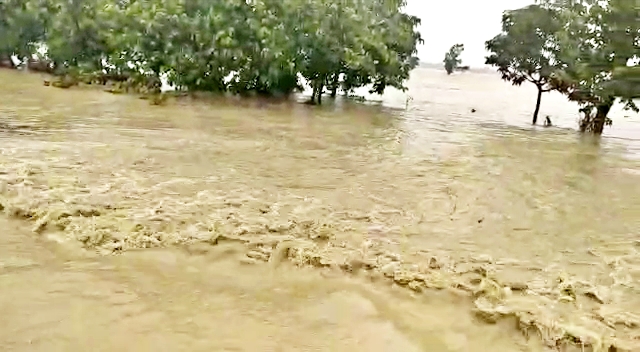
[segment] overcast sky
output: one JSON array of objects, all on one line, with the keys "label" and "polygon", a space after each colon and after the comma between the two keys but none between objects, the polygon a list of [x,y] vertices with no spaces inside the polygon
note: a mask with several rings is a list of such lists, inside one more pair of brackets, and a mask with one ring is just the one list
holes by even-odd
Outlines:
[{"label": "overcast sky", "polygon": [[419,48],[419,55],[422,61],[432,63],[441,63],[447,50],[454,44],[461,43],[466,47],[462,56],[463,64],[474,66],[483,65],[485,53],[484,42],[499,33],[501,26],[501,17],[504,10],[522,7],[534,2],[534,0],[450,0],[444,1],[422,0],[408,0],[407,12],[422,19],[420,30],[425,43]]}]

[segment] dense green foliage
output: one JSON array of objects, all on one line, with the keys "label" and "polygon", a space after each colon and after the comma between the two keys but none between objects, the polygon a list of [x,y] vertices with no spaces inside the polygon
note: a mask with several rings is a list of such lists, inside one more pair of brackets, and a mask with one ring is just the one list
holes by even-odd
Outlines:
[{"label": "dense green foliage", "polygon": [[496,67],[503,80],[508,81],[515,85],[520,85],[524,82],[530,82],[537,87],[538,93],[532,123],[537,123],[542,93],[551,91],[551,75],[560,68],[560,63],[557,59],[556,52],[558,42],[555,35],[562,27],[554,10],[542,8],[536,4],[519,9],[505,12],[502,19],[502,32],[484,44],[490,53],[486,58],[485,63]]},{"label": "dense green foliage", "polygon": [[194,0],[122,0],[114,2],[103,0],[0,0],[0,59],[9,55],[27,56],[35,52],[35,43],[44,43],[48,49],[47,55],[60,75],[92,75],[131,81],[143,86],[157,86],[160,77],[165,77],[179,89],[191,91],[229,92],[241,94],[287,95],[301,88],[300,76],[314,88],[312,100],[319,102],[326,86],[334,93],[340,88],[347,93],[358,87],[370,86],[372,92],[382,93],[388,85],[403,90],[410,71],[417,66],[416,47],[422,39],[416,29],[420,22],[418,18],[403,13],[404,0],[361,1],[357,0],[222,0],[216,1]]},{"label": "dense green foliage", "polygon": [[[339,89],[348,94],[358,87],[370,87],[371,92],[381,94],[389,85],[403,90],[410,71],[417,66],[416,47],[422,41],[416,29],[421,20],[402,12],[405,0],[221,0],[215,1],[193,0],[0,0],[0,66],[12,65],[10,56],[31,57],[42,43],[47,48],[46,61],[36,61],[33,66],[45,70],[53,70],[67,80],[71,77],[103,82],[107,80],[118,81],[137,88],[157,90],[162,76],[179,90],[242,94],[287,95],[301,89],[304,81],[313,88],[312,102],[320,102],[326,88],[333,97]],[[504,13],[502,32],[484,44],[491,53],[486,62],[497,67],[503,78],[516,86],[528,80],[538,88],[538,97],[533,122],[537,121],[541,95],[544,91],[557,90],[579,104],[584,115],[580,129],[600,134],[609,121],[607,115],[614,103],[623,101],[627,108],[637,110],[632,99],[640,97],[638,57],[640,50],[640,0],[539,0],[538,4]],[[444,65],[449,75],[460,68],[463,44],[456,44],[445,54]]]},{"label": "dense green foliage", "polygon": [[31,53],[35,50],[34,43],[40,42],[44,38],[47,21],[47,14],[50,10],[49,5],[45,0],[34,0],[30,1],[22,0],[0,0],[0,60],[10,60],[11,55],[25,56]]},{"label": "dense green foliage", "polygon": [[446,72],[450,75],[457,69],[461,63],[460,55],[464,52],[464,44],[454,44],[445,55],[445,57],[443,61]]},{"label": "dense green foliage", "polygon": [[628,109],[638,111],[632,99],[640,95],[640,88],[637,84],[637,74],[631,74],[639,69],[636,61],[635,67],[630,66],[631,60],[640,56],[640,0],[609,0],[605,1],[587,0],[575,0],[570,2],[557,0],[544,0],[543,5],[558,12],[564,25],[557,35],[559,40],[558,55],[564,66],[562,70],[555,75],[553,84],[555,88],[580,104],[584,117],[580,125],[581,130],[601,134],[605,125],[612,122],[607,116],[616,100],[623,102]]},{"label": "dense green foliage", "polygon": [[518,85],[525,81],[530,81],[538,87],[538,102],[542,91],[557,90],[580,105],[580,110],[584,115],[580,124],[581,131],[601,134],[605,125],[612,123],[607,115],[616,101],[620,101],[629,109],[638,111],[632,99],[640,97],[639,72],[640,68],[637,63],[640,55],[640,0],[540,0],[538,5],[506,12],[503,18],[503,32],[485,44],[491,53],[486,62],[496,66],[504,79]]}]

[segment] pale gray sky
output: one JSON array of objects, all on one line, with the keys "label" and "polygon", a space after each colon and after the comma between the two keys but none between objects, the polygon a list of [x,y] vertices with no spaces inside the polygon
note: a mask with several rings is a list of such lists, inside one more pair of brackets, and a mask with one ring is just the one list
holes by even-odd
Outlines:
[{"label": "pale gray sky", "polygon": [[422,22],[420,30],[425,43],[419,48],[419,56],[423,62],[437,63],[442,62],[446,51],[454,44],[461,43],[465,45],[465,51],[462,56],[463,64],[474,66],[483,65],[485,56],[484,43],[500,32],[501,26],[501,17],[504,10],[522,7],[534,2],[534,0],[453,0],[443,1],[421,0],[408,0],[406,12],[421,18]]}]

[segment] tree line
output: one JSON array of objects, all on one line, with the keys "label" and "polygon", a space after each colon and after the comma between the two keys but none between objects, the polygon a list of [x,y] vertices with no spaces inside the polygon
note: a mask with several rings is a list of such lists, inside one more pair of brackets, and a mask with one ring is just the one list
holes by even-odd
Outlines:
[{"label": "tree line", "polygon": [[517,86],[527,81],[537,87],[537,101],[533,116],[533,125],[537,122],[542,94],[554,90],[566,95],[568,99],[579,104],[581,114],[580,131],[601,134],[605,126],[613,123],[607,115],[616,101],[625,104],[625,108],[638,112],[634,99],[640,98],[640,13],[640,0],[539,0],[536,4],[505,12],[502,19],[502,32],[485,43],[490,54],[485,63],[496,67],[503,79]]},{"label": "tree line", "polygon": [[[382,94],[388,86],[404,90],[410,71],[418,65],[417,46],[423,41],[417,29],[421,19],[401,12],[407,0],[145,0],[0,0],[0,66],[12,66],[11,56],[25,59],[29,67],[58,75],[62,85],[72,85],[78,80],[93,82],[117,81],[142,90],[160,91],[160,76],[179,90],[238,94],[287,95],[303,89],[301,77],[312,89],[311,102],[320,103],[324,94],[336,95],[338,91],[349,93],[360,87],[369,87],[372,93]],[[538,92],[532,123],[537,122],[543,92],[555,90],[579,104],[582,115],[580,130],[601,134],[604,126],[611,123],[608,114],[615,102],[623,102],[627,109],[638,110],[633,100],[640,97],[640,68],[630,62],[640,56],[640,0],[538,0],[536,4],[503,13],[501,33],[484,43],[489,53],[485,63],[496,66],[503,79],[517,85],[527,82],[536,85]],[[448,73],[468,68],[459,66],[464,45],[456,43],[447,54],[444,63]]]},{"label": "tree line", "polygon": [[[369,86],[372,93],[381,93],[389,86],[403,90],[410,71],[418,65],[417,46],[422,40],[417,29],[421,19],[401,12],[406,0],[216,0],[0,0],[0,65],[12,65],[11,57],[24,58],[32,68],[49,71],[72,83],[77,78],[103,82],[109,80],[126,82],[137,87],[159,90],[161,76],[178,90],[241,94],[286,95],[303,89],[300,76],[313,88],[312,102],[320,103],[325,92],[334,96],[339,90],[348,93],[359,87]],[[37,49],[46,48],[44,55]]]}]

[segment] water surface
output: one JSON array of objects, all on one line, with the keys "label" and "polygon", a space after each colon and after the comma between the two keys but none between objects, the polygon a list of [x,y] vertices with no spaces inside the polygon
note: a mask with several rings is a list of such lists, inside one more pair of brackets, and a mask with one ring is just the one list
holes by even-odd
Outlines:
[{"label": "water surface", "polygon": [[[40,341],[40,349],[78,350],[84,343],[76,328],[103,342],[104,350],[124,349],[134,336],[144,336],[142,350],[165,346],[169,350],[328,350],[350,349],[484,351],[491,346],[504,346],[498,350],[537,350],[567,345],[607,349],[611,345],[632,350],[640,335],[639,298],[640,262],[638,236],[640,221],[638,168],[639,124],[615,111],[613,126],[600,141],[579,136],[575,131],[575,108],[554,94],[545,96],[541,115],[551,115],[558,128],[531,128],[529,118],[535,96],[528,87],[512,88],[495,76],[475,73],[450,76],[441,71],[416,70],[407,95],[391,91],[379,103],[359,104],[340,99],[317,108],[300,104],[234,100],[170,100],[166,106],[151,106],[146,100],[84,88],[63,90],[42,86],[39,76],[1,70],[2,81],[11,83],[0,88],[2,206],[18,227],[2,246],[4,279],[14,283],[0,295],[3,307],[14,306],[5,324],[14,328],[0,338],[20,350],[31,350],[25,341]],[[31,310],[50,323],[35,323],[18,315]],[[81,298],[96,285],[106,285],[97,299]],[[486,323],[513,317],[519,325]],[[43,338],[41,325],[55,337]],[[49,282],[57,275],[70,278]]]}]

